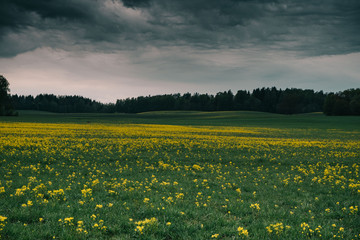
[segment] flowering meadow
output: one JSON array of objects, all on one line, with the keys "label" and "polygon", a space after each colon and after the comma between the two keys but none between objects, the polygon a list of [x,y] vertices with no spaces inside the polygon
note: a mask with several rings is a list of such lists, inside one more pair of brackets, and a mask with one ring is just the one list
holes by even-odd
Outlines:
[{"label": "flowering meadow", "polygon": [[14,122],[0,122],[0,239],[360,239],[360,130],[292,128],[252,126],[225,126],[145,124],[87,123],[58,123]]}]

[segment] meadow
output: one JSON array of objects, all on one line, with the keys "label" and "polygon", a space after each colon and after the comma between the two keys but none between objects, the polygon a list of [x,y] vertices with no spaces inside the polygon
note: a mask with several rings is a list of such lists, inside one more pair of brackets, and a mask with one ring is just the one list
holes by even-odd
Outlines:
[{"label": "meadow", "polygon": [[252,112],[161,112],[137,114],[55,114],[36,112],[21,112],[19,117],[0,117],[0,239],[272,239],[360,239],[360,162],[360,117],[327,117],[319,113],[296,115],[291,116]]}]

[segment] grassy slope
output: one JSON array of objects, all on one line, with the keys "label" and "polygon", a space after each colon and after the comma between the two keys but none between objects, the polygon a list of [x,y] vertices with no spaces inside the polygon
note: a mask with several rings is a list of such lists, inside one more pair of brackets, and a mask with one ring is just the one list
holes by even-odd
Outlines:
[{"label": "grassy slope", "polygon": [[350,131],[360,131],[360,116],[326,116],[321,113],[316,113],[292,115],[285,115],[257,112],[238,111],[218,112],[179,111],[168,111],[150,112],[135,114],[59,114],[37,111],[20,111],[20,117],[1,117],[0,121],[23,122],[46,122],[93,123],[112,123],[116,124],[127,123],[156,124],[184,125],[224,126],[261,127],[300,129],[336,129]]}]

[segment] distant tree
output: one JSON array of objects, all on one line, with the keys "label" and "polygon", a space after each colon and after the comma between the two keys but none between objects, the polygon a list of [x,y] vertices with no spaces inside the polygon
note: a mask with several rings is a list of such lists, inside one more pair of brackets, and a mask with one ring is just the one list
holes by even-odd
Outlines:
[{"label": "distant tree", "polygon": [[360,88],[356,89],[349,89],[342,92],[334,93],[327,94],[324,104],[324,113],[327,115],[360,115]]},{"label": "distant tree", "polygon": [[213,96],[211,95],[206,94],[203,94],[199,95],[199,100],[200,108],[197,110],[208,111],[214,110],[214,108],[212,104],[213,100]]},{"label": "distant tree", "polygon": [[248,91],[244,90],[238,90],[234,98],[234,106],[236,110],[249,110],[247,109],[246,108],[246,102],[250,97],[250,93]]},{"label": "distant tree", "polygon": [[0,116],[3,115],[13,115],[13,108],[11,102],[11,98],[9,93],[10,91],[9,87],[9,83],[6,78],[2,75],[0,75]]},{"label": "distant tree", "polygon": [[262,101],[257,98],[251,95],[250,98],[245,101],[245,109],[247,110],[256,111],[260,111]]},{"label": "distant tree", "polygon": [[233,106],[234,96],[230,89],[229,91],[225,92],[227,91],[217,93],[215,97],[215,102],[216,110],[221,111],[233,110]]},{"label": "distant tree", "polygon": [[190,110],[200,110],[200,98],[199,93],[194,93],[196,94],[193,94],[190,98],[189,102],[190,106]]},{"label": "distant tree", "polygon": [[181,102],[181,106],[182,106],[181,110],[190,110],[191,108],[191,102],[190,104],[191,95],[190,93],[187,93],[183,94]]},{"label": "distant tree", "polygon": [[338,97],[335,102],[334,106],[333,107],[333,115],[349,115],[350,113],[349,101],[348,103],[344,98]]},{"label": "distant tree", "polygon": [[125,112],[124,107],[124,100],[118,99],[116,102],[115,107],[116,105],[116,112]]},{"label": "distant tree", "polygon": [[268,88],[264,89],[263,99],[261,99],[262,103],[262,109],[260,110],[267,112],[271,112],[275,113],[276,111],[276,106],[278,102],[279,98],[281,94],[281,91],[279,91],[274,87],[270,88],[272,89]]},{"label": "distant tree", "polygon": [[333,115],[333,109],[336,99],[336,97],[334,93],[329,93],[326,97],[324,102],[323,111],[325,115]]},{"label": "distant tree", "polygon": [[353,98],[350,103],[350,109],[352,113],[352,114],[356,115],[360,115],[360,94],[358,95],[353,97]]},{"label": "distant tree", "polygon": [[291,114],[302,113],[302,109],[304,108],[303,100],[304,96],[303,91],[300,89],[291,88],[293,89],[287,89],[281,93],[280,98],[279,96],[279,101],[276,107],[277,113],[287,114]]}]

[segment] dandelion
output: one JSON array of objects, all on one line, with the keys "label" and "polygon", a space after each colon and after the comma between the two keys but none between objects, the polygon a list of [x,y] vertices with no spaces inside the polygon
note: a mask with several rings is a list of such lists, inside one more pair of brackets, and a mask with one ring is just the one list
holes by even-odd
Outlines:
[{"label": "dandelion", "polygon": [[139,234],[143,234],[143,229],[146,227],[142,226],[136,226],[135,231],[141,233]]},{"label": "dandelion", "polygon": [[249,233],[247,232],[249,231],[244,228],[239,226],[237,229],[239,236],[241,236],[248,237]]},{"label": "dandelion", "polygon": [[74,217],[67,217],[69,218],[64,218],[64,223],[70,225],[68,226],[72,226],[75,224],[73,223]]},{"label": "dandelion", "polygon": [[192,167],[193,169],[198,171],[202,171],[203,169],[200,165],[196,164],[195,163]]},{"label": "dandelion", "polygon": [[7,222],[6,223],[7,217],[3,216],[0,215],[0,240],[1,238],[1,232],[4,228],[5,227]]},{"label": "dandelion", "polygon": [[96,179],[92,181],[92,186],[97,186],[95,185],[99,184],[99,179]]},{"label": "dandelion", "polygon": [[183,199],[184,198],[184,194],[182,193],[176,193],[175,195],[176,199]]},{"label": "dandelion", "polygon": [[358,212],[358,206],[350,206],[349,209],[351,215],[357,214],[355,213]]},{"label": "dandelion", "polygon": [[308,229],[309,229],[310,226],[306,223],[304,221],[302,224],[301,222],[301,227],[303,231],[302,233],[303,233]]},{"label": "dandelion", "polygon": [[89,197],[93,196],[92,195],[92,189],[90,188],[86,188],[86,185],[85,188],[81,190],[82,195],[84,198]]},{"label": "dandelion", "polygon": [[260,205],[257,203],[253,204],[251,204],[250,207],[251,208],[255,210],[260,211]]},{"label": "dandelion", "polygon": [[84,222],[80,220],[81,221],[77,221],[77,225],[76,232],[86,234],[88,234],[87,230],[84,228]]}]

